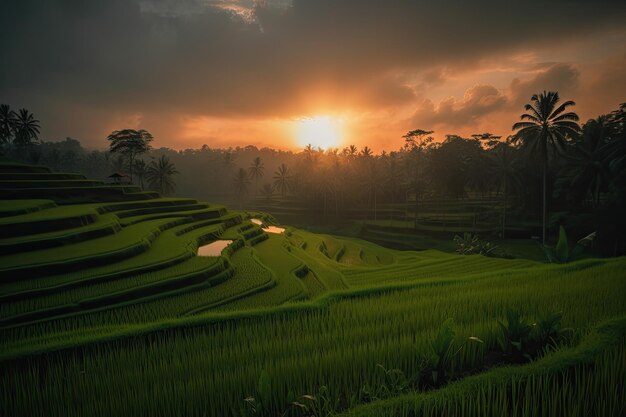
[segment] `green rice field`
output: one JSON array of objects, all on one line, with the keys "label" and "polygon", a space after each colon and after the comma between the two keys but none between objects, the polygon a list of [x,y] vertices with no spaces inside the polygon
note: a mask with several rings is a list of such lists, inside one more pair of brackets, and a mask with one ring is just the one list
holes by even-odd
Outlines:
[{"label": "green rice field", "polygon": [[[153,193],[89,180],[77,174],[58,174],[39,166],[0,164],[0,172],[11,178],[0,189],[0,416],[552,416],[626,416],[626,258],[586,259],[564,264],[546,264],[533,257],[500,258],[447,253],[436,250],[397,251],[364,240],[310,232],[279,224],[271,213],[239,211],[187,198],[163,198]],[[197,256],[199,247],[220,240],[233,241],[217,256]],[[285,228],[283,233],[269,232],[271,225]]]}]

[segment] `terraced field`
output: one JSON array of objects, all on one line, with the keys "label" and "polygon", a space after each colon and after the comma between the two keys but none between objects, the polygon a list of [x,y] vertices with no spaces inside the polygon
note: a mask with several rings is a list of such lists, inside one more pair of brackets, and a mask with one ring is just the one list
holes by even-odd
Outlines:
[{"label": "terraced field", "polygon": [[[589,259],[565,265],[547,265],[527,259],[503,259],[448,254],[434,250],[398,252],[356,239],[316,234],[288,227],[284,233],[267,233],[264,227],[277,223],[270,214],[242,212],[186,198],[164,198],[132,187],[108,185],[75,174],[51,173],[44,167],[0,163],[0,415],[15,416],[279,416],[326,416],[342,413],[361,416],[476,415],[622,416],[626,414],[626,259]],[[514,353],[499,353],[507,313],[517,311],[530,323],[540,323],[553,312],[563,313],[556,332],[567,328],[567,337],[510,366]],[[446,367],[423,372],[448,318],[454,318],[453,354],[446,356]],[[233,241],[219,256],[197,256],[198,247],[222,239]]]}]

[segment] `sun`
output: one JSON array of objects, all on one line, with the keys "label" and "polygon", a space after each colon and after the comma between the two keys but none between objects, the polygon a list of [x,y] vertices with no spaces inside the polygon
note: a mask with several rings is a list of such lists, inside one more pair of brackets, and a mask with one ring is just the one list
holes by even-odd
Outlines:
[{"label": "sun", "polygon": [[304,147],[310,144],[315,148],[320,148],[325,149],[337,147],[342,143],[342,127],[339,121],[329,116],[315,116],[297,120],[295,127],[295,135],[299,146]]}]

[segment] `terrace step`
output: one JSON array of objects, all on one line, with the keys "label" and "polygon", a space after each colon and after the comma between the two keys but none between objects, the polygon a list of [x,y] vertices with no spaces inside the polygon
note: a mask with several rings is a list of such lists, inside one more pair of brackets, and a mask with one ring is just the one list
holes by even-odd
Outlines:
[{"label": "terrace step", "polygon": [[[154,271],[161,272],[195,256],[197,247],[220,236],[225,227],[223,222],[213,220],[193,222],[189,219],[181,219],[181,224],[164,231],[157,237],[149,250],[126,260],[104,267],[89,268],[76,275],[75,279],[66,279],[44,287],[30,288],[14,291],[4,289],[0,295],[0,302],[10,302],[28,298],[43,296],[85,286],[114,281],[123,278]],[[50,277],[50,280],[54,282],[54,277]]]},{"label": "terrace step", "polygon": [[52,173],[48,172],[44,173],[36,172],[0,172],[0,180],[5,181],[12,180],[10,181],[19,180],[27,180],[31,181],[36,180],[77,180],[86,179],[85,175],[74,173]]},{"label": "terrace step", "polygon": [[7,254],[11,254],[28,251],[32,251],[68,245],[93,239],[116,233],[121,230],[121,226],[114,215],[106,215],[100,217],[97,221],[85,226],[58,230],[46,233],[40,233],[33,235],[22,236],[6,239],[0,239],[0,253]]},{"label": "terrace step", "polygon": [[9,217],[0,218],[0,235],[6,238],[18,237],[65,230],[89,225],[97,221],[99,216],[97,212],[94,208],[87,206],[75,206],[70,209],[63,207],[55,207],[47,209],[41,210],[35,212]]},{"label": "terrace step", "polygon": [[31,252],[27,254],[17,254],[0,257],[0,280],[5,281],[16,280],[26,276],[45,276],[73,270],[80,268],[95,266],[118,261],[138,254],[147,250],[161,232],[180,223],[180,219],[176,220],[169,219],[147,222],[131,227],[127,227],[115,234],[80,243]]},{"label": "terrace step", "polygon": [[50,173],[51,171],[49,167],[37,165],[30,165],[17,163],[5,162],[0,162],[0,173]]},{"label": "terrace step", "polygon": [[102,181],[83,179],[7,179],[7,180],[0,178],[0,188],[5,189],[26,189],[33,188],[37,189],[44,188],[56,188],[79,187],[92,187],[105,185]]},{"label": "terrace step", "polygon": [[224,259],[219,258],[214,264],[198,270],[182,275],[178,275],[149,284],[121,291],[84,299],[71,303],[21,314],[0,319],[0,327],[5,327],[25,324],[37,321],[48,321],[63,316],[82,314],[89,311],[113,308],[121,304],[125,305],[166,297],[200,288],[216,285],[224,281],[235,273],[229,262]]},{"label": "terrace step", "polygon": [[56,204],[50,200],[3,200],[0,206],[0,218],[5,217],[9,217],[21,215],[35,212],[56,207]]},{"label": "terrace step", "polygon": [[101,202],[122,201],[153,198],[151,194],[144,194],[139,187],[133,186],[107,185],[102,186],[82,187],[59,187],[37,188],[4,188],[0,187],[0,194],[5,199],[48,199],[53,200],[58,204],[69,204]]}]

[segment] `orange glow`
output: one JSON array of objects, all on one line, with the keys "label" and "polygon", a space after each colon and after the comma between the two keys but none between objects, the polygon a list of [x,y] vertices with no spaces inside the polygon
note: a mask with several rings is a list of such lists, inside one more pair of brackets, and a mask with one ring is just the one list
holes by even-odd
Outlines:
[{"label": "orange glow", "polygon": [[325,149],[339,147],[343,141],[343,127],[340,121],[329,116],[320,115],[303,119],[297,120],[294,127],[297,144],[301,147],[311,144],[314,148],[320,148]]}]

